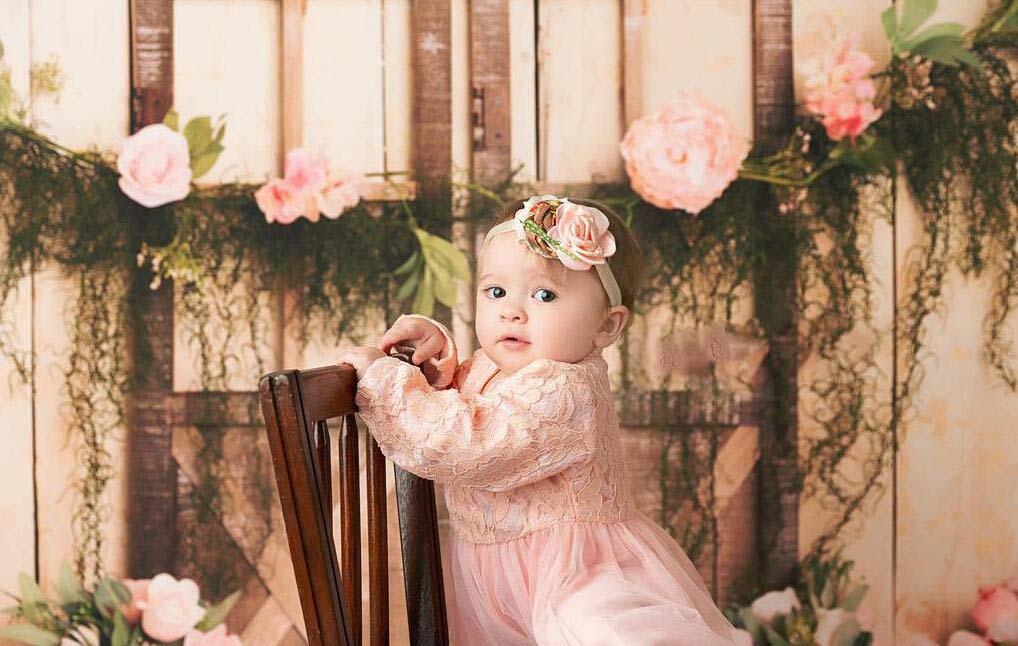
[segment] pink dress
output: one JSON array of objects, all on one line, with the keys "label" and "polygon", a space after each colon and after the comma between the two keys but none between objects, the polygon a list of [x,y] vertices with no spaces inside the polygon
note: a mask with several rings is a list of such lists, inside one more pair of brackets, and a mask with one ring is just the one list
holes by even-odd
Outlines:
[{"label": "pink dress", "polygon": [[447,336],[444,352],[419,368],[392,357],[377,359],[362,375],[355,398],[359,413],[385,456],[408,471],[443,484],[452,527],[451,554],[446,557],[453,588],[446,591],[452,646],[578,645],[708,645],[737,643],[732,626],[713,602],[698,572],[672,536],[634,506],[628,485],[606,362],[598,349],[576,364],[542,358],[490,384],[499,369],[479,348],[470,359],[458,365],[455,346],[447,328],[429,318]]}]

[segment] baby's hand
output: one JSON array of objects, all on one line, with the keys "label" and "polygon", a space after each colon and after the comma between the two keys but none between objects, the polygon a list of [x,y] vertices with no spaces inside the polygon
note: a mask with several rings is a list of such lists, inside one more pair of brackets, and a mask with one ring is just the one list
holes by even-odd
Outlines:
[{"label": "baby's hand", "polygon": [[415,347],[411,360],[416,366],[441,353],[445,345],[445,338],[440,329],[431,322],[419,318],[405,317],[396,321],[393,325],[381,338],[376,349],[387,355],[390,349],[397,344],[406,343]]},{"label": "baby's hand", "polygon": [[340,364],[347,363],[355,368],[357,381],[361,379],[368,368],[374,361],[386,355],[377,348],[366,346],[358,346],[347,349],[336,362]]}]

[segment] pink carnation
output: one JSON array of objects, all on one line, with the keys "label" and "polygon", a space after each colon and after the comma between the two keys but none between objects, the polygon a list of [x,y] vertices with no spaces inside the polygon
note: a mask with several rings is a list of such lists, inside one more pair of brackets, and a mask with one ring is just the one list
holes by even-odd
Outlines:
[{"label": "pink carnation", "polygon": [[172,575],[161,573],[152,578],[147,591],[147,601],[137,603],[142,612],[141,625],[146,635],[160,641],[171,642],[182,638],[203,618],[206,612],[199,603],[199,590],[195,582],[189,579],[176,580]]},{"label": "pink carnation", "polygon": [[865,53],[857,50],[858,35],[850,34],[839,41],[833,54],[827,54],[821,62],[813,61],[805,66],[808,76],[805,82],[805,105],[807,110],[820,116],[830,138],[836,141],[848,136],[853,140],[882,115],[882,111],[874,106],[872,100],[876,94],[875,83],[867,75],[874,64],[872,59]]},{"label": "pink carnation", "polygon": [[738,171],[750,148],[748,140],[737,135],[731,122],[724,112],[698,95],[684,93],[679,99],[659,112],[634,121],[619,146],[634,190],[650,203],[665,209],[682,209],[695,215],[717,199],[738,175]]},{"label": "pink carnation", "polygon": [[117,167],[121,176],[118,183],[122,191],[133,200],[146,207],[151,208],[182,199],[189,194],[192,175],[188,145],[184,136],[163,124],[151,124],[139,130],[125,141],[117,160]]}]

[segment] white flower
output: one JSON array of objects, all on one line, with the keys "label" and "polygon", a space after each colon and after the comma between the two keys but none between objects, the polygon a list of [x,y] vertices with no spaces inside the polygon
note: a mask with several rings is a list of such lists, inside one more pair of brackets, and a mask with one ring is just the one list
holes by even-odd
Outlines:
[{"label": "white flower", "polygon": [[792,610],[800,608],[800,603],[793,588],[787,587],[782,591],[774,591],[766,593],[754,601],[751,605],[752,612],[762,623],[770,625],[776,616],[790,614]]}]

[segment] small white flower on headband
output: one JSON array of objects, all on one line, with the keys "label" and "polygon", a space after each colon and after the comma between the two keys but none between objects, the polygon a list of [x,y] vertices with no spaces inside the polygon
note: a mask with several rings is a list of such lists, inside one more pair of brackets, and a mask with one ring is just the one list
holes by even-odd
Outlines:
[{"label": "small white flower on headband", "polygon": [[616,252],[615,238],[609,231],[609,221],[606,215],[597,208],[572,203],[566,198],[559,198],[553,195],[532,196],[514,216],[514,229],[519,240],[527,243],[532,250],[548,258],[559,258],[567,268],[578,270],[589,270],[592,266],[606,264],[606,259]]}]

